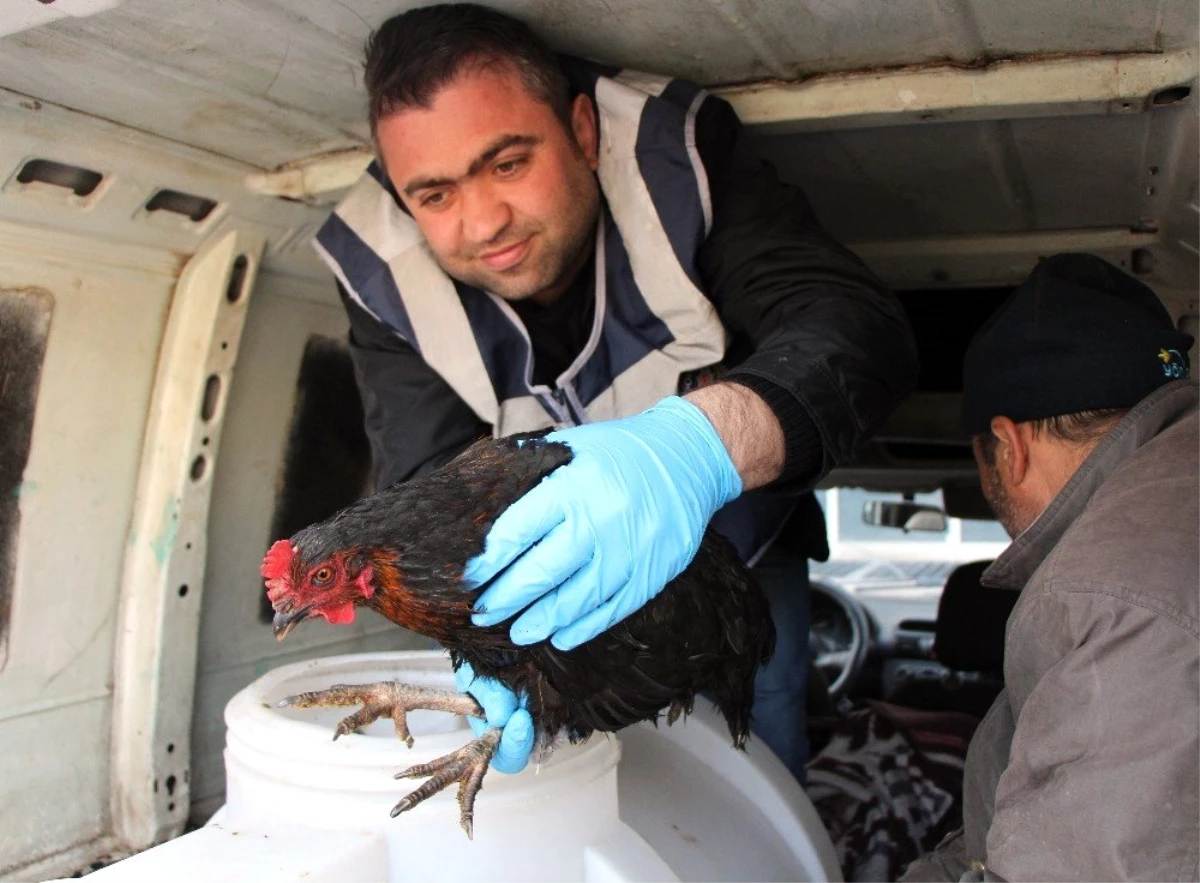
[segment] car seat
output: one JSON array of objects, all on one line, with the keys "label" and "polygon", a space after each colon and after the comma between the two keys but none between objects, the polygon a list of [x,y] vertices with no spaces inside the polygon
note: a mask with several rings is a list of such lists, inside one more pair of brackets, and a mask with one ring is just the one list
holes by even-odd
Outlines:
[{"label": "car seat", "polygon": [[980,582],[981,573],[991,564],[991,560],[973,562],[956,567],[948,577],[939,602],[933,648],[934,659],[947,669],[941,678],[906,681],[888,698],[888,702],[917,709],[964,712],[980,718],[984,715],[1003,686],[1003,667],[1006,626],[1009,615],[1019,596],[1019,592],[983,586]]}]

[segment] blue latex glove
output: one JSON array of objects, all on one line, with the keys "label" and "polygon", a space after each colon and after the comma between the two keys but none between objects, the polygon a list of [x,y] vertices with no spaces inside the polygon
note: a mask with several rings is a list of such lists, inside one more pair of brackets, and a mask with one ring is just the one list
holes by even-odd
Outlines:
[{"label": "blue latex glove", "polygon": [[476,601],[475,625],[492,626],[529,607],[510,627],[512,641],[523,646],[549,638],[558,649],[569,650],[589,640],[642,607],[692,561],[712,514],[742,492],[742,482],[715,428],[695,405],[673,396],[635,417],[575,427],[549,434],[546,439],[568,443],[574,459],[548,476],[498,517],[487,537],[484,553],[468,562],[463,579],[477,586],[496,578]]},{"label": "blue latex glove", "polygon": [[470,694],[484,710],[486,719],[468,716],[467,720],[478,738],[489,728],[502,727],[500,741],[489,767],[504,773],[516,774],[522,771],[528,763],[534,741],[534,730],[532,717],[526,709],[526,697],[517,695],[497,680],[476,675],[469,663],[465,662],[455,671],[455,681],[458,691]]}]

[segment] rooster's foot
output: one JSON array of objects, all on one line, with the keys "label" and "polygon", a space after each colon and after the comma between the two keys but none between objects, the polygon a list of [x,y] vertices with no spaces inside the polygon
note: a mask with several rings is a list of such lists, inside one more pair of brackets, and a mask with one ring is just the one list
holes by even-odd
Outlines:
[{"label": "rooster's foot", "polygon": [[362,705],[360,709],[338,723],[333,738],[352,733],[382,717],[390,717],[394,724],[397,736],[411,748],[414,742],[407,725],[407,712],[420,709],[439,711],[462,715],[483,717],[483,711],[470,695],[421,687],[395,682],[380,682],[375,684],[353,685],[335,685],[327,689],[302,693],[285,698],[278,705],[299,708]]},{"label": "rooster's foot", "polygon": [[460,823],[469,839],[473,839],[473,820],[475,799],[499,742],[502,729],[492,728],[456,751],[428,763],[416,765],[396,774],[395,778],[419,778],[430,776],[429,780],[401,800],[391,811],[392,818],[412,808],[455,782],[459,782],[458,800],[460,808]]}]

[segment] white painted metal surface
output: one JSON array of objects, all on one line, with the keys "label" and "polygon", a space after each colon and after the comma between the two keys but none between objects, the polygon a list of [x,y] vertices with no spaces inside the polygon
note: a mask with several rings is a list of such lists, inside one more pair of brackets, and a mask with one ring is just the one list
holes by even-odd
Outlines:
[{"label": "white painted metal surface", "polygon": [[[1189,286],[1195,270],[1196,94],[1159,106],[1152,97],[1178,84],[1194,89],[1199,9],[1189,0],[1131,4],[1114,0],[995,3],[979,0],[884,4],[869,0],[792,2],[788,0],[680,0],[658,5],[635,0],[510,0],[501,7],[532,22],[557,48],[609,62],[688,76],[719,88],[760,131],[762,147],[786,177],[804,185],[822,220],[844,241],[1069,231],[1096,227],[1162,231],[1167,253],[1151,283]],[[243,176],[263,193],[331,200],[366,159],[360,48],[371,28],[416,0],[335,6],[308,0],[204,0],[181,7],[166,0],[132,0],[119,9],[85,20],[60,22],[0,40],[0,85],[243,161]],[[315,222],[304,229],[284,224],[280,232],[294,267],[304,261]],[[961,282],[942,267],[927,265],[920,270],[935,286]],[[1192,259],[1178,264],[1171,253],[1192,249]],[[275,203],[281,218],[297,207]]]},{"label": "white painted metal surface", "polygon": [[[362,47],[370,31],[395,12],[423,4],[422,0],[372,0],[334,5],[317,0],[192,0],[131,0],[121,7],[90,19],[60,21],[0,40],[0,86],[267,168],[366,143],[361,74]],[[877,0],[553,0],[497,0],[494,4],[531,22],[559,49],[610,63],[688,77],[707,85],[801,80],[817,74],[941,63],[968,65],[1015,57],[1172,51],[1196,45],[1197,5],[1189,0],[1129,3],[1125,0],[1041,0],[997,3],[992,0],[941,0],[882,3]]]},{"label": "white painted metal surface", "polygon": [[[815,132],[939,122],[1021,119],[1033,117],[1142,112],[1159,92],[1189,84],[1200,75],[1200,51],[1190,48],[1163,54],[1112,55],[1008,61],[981,68],[940,66],[891,71],[833,74],[793,83],[762,83],[713,89],[714,93],[731,103],[740,120],[764,133]],[[374,154],[366,147],[291,163],[276,172],[247,175],[246,186],[256,193],[299,199],[336,191],[354,184]]]},{"label": "white painted metal surface", "polygon": [[[12,879],[9,869],[59,855],[64,864],[87,860],[112,846],[109,800],[111,707],[114,639],[122,559],[137,479],[139,454],[156,361],[177,263],[168,252],[96,241],[30,225],[0,221],[0,287],[43,289],[53,300],[50,334],[43,367],[30,454],[22,485],[7,663],[0,673],[0,850],[0,876]],[[34,868],[35,878],[49,875]]]},{"label": "white painted metal surface", "polygon": [[118,6],[126,0],[0,0],[0,37],[46,24],[64,17],[86,17]]},{"label": "white painted metal surface", "polygon": [[1177,154],[1172,142],[1195,121],[1194,96],[1184,106],[1164,107],[1138,114],[993,121],[801,134],[762,139],[761,148],[785,176],[803,183],[828,226],[854,241],[912,237],[1027,232],[1094,227],[1137,227],[1140,219],[1153,219],[1171,204],[1174,184],[1190,183],[1194,174],[1190,160]]},{"label": "white painted metal surface", "polygon": [[[41,229],[67,230],[91,238],[90,259],[103,262],[125,258],[124,250],[110,250],[105,243],[116,242],[143,247],[132,266],[144,264],[149,253],[166,254],[172,275],[177,275],[184,261],[207,240],[229,230],[251,226],[266,240],[264,267],[324,280],[327,274],[307,243],[328,211],[293,201],[255,198],[244,189],[243,180],[253,167],[200,149],[129,129],[97,117],[38,101],[4,89],[0,82],[0,219]],[[44,159],[97,172],[104,178],[93,192],[81,198],[67,189],[40,182],[20,183],[19,176],[27,161]],[[198,222],[167,211],[149,211],[146,205],[164,188],[215,201],[213,212]]]},{"label": "white painted metal surface", "polygon": [[1023,278],[1041,257],[1064,251],[1091,252],[1115,263],[1127,262],[1133,249],[1149,249],[1162,241],[1158,232],[1133,232],[1126,228],[1096,228],[972,236],[945,236],[916,239],[902,238],[850,244],[856,253],[895,287],[905,289],[952,285],[956,287],[1004,285]]},{"label": "white painted metal surface", "polygon": [[935,121],[948,122],[1142,111],[1159,91],[1192,82],[1198,74],[1196,50],[1188,48],[1169,53],[1016,59],[976,68],[937,66],[898,70],[827,75],[796,83],[766,83],[717,90],[731,102],[743,122],[773,133],[871,127]]},{"label": "white painted metal surface", "polygon": [[189,813],[190,731],[212,476],[219,453],[225,403],[234,372],[245,316],[262,251],[263,240],[253,232],[231,231],[203,248],[185,267],[174,292],[156,374],[121,585],[113,715],[113,819],[116,832],[127,847],[137,850],[181,833]]},{"label": "white painted metal surface", "polygon": [[[1195,48],[1169,53],[1008,61],[980,69],[965,69],[948,66],[824,76],[795,83],[762,83],[713,89],[713,93],[729,101],[743,122],[766,134],[947,122],[1141,112],[1165,89],[1191,84],[1200,72]],[[299,161],[275,172],[248,175],[246,187],[261,194],[304,198],[342,189],[354,183],[374,154],[366,147]]]},{"label": "white painted metal surface", "polygon": [[[266,243],[267,288],[287,303],[294,296],[319,301],[329,335],[345,334],[332,288],[304,280],[324,273],[305,242],[324,212],[304,204],[250,196],[241,184],[248,167],[209,153],[0,90],[0,287],[43,289],[55,304],[22,500],[8,666],[0,670],[0,739],[7,748],[0,762],[0,878],[40,879],[124,849],[110,811],[112,704],[119,585],[150,399],[172,292],[182,268],[205,241],[241,228]],[[94,170],[105,176],[93,193],[80,197],[59,186],[17,180],[22,166],[35,156]],[[216,209],[201,223],[144,208],[149,198],[165,187],[215,200]],[[181,811],[190,709],[183,703],[182,739],[168,755]],[[258,446],[281,448],[287,420],[264,427],[248,414],[248,437]],[[275,648],[255,656],[214,702],[217,711]],[[292,351],[282,377],[265,380],[292,395],[299,352]],[[255,602],[262,586],[251,579],[246,594]],[[236,508],[223,513],[238,536]],[[275,482],[271,473],[263,485],[268,501]]]}]

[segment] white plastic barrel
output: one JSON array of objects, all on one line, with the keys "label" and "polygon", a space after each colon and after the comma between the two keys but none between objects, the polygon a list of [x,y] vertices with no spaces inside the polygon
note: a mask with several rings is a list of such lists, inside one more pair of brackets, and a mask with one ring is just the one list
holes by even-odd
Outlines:
[{"label": "white plastic barrel", "polygon": [[318,659],[277,668],[243,690],[227,705],[227,803],[207,827],[97,873],[112,880],[169,879],[448,881],[806,880],[839,879],[835,853],[810,802],[773,753],[752,739],[747,753],[733,750],[725,723],[710,704],[698,700],[695,714],[671,727],[640,725],[615,736],[598,734],[582,745],[562,745],[546,762],[513,776],[490,771],[476,802],[473,841],[459,827],[456,785],[392,820],[389,809],[421,780],[394,780],[393,774],[413,764],[428,762],[463,745],[473,734],[460,717],[422,710],[409,715],[413,749],[397,739],[389,718],[332,742],[333,725],[353,709],[279,709],[283,696],[333,685],[393,680],[453,690],[453,679],[447,655],[432,651],[364,654]]}]

